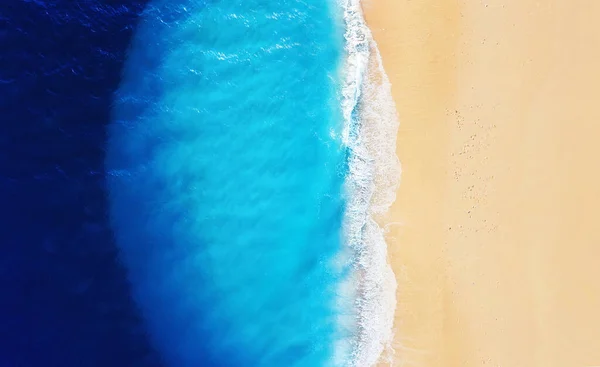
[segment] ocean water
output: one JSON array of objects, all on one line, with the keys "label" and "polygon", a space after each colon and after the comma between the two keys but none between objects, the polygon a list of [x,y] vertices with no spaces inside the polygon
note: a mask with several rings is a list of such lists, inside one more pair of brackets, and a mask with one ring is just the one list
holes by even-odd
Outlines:
[{"label": "ocean water", "polygon": [[360,367],[374,365],[382,352],[390,352],[395,284],[387,262],[384,232],[375,219],[392,204],[399,174],[394,138],[397,122],[389,85],[357,0],[192,1],[100,0],[72,1],[10,0],[0,3],[0,96],[0,286],[0,366],[64,367],[329,366]]},{"label": "ocean water", "polygon": [[342,227],[345,209],[344,186],[348,153],[341,138],[344,122],[341,107],[340,79],[344,43],[340,9],[335,2],[286,0],[270,1],[185,1],[152,1],[145,10],[134,37],[115,102],[113,121],[109,129],[107,160],[112,220],[124,265],[128,268],[133,294],[143,313],[152,339],[170,366],[332,366],[336,341],[344,336],[337,322],[339,282],[347,271],[333,262],[342,249]]}]

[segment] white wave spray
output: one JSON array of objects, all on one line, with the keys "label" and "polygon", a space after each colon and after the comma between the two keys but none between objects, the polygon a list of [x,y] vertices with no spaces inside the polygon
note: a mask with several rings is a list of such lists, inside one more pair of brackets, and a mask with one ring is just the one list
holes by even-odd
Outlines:
[{"label": "white wave spray", "polygon": [[345,79],[342,94],[342,105],[344,120],[343,142],[349,149],[349,173],[346,185],[348,203],[345,221],[345,240],[352,255],[352,281],[356,290],[354,307],[354,336],[346,347],[350,353],[350,359],[343,364],[352,367],[369,367],[384,359],[392,358],[393,321],[396,304],[396,280],[387,259],[387,248],[383,230],[376,221],[388,211],[395,198],[400,176],[400,165],[395,151],[398,120],[389,81],[383,69],[382,62],[375,42],[364,20],[359,0],[341,0],[344,13],[346,50]]}]

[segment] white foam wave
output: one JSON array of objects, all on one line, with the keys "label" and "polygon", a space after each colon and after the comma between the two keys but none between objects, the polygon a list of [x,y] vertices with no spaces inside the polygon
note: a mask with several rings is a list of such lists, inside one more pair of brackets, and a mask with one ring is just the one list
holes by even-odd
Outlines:
[{"label": "white foam wave", "polygon": [[[387,259],[387,248],[383,230],[376,221],[377,217],[386,213],[394,200],[400,176],[400,166],[395,151],[398,122],[389,81],[384,71],[377,47],[364,20],[359,0],[340,0],[344,13],[346,49],[345,80],[342,92],[342,105],[345,124],[342,138],[344,143],[349,149],[349,174],[346,183],[348,203],[345,221],[345,240],[352,254],[353,277],[347,281],[355,283],[354,324],[354,336],[346,343],[339,343],[339,356],[350,349],[350,359],[343,364],[351,367],[367,367],[375,365],[383,354],[391,352],[393,318],[396,305],[396,280]],[[350,295],[346,289],[344,296]]]}]

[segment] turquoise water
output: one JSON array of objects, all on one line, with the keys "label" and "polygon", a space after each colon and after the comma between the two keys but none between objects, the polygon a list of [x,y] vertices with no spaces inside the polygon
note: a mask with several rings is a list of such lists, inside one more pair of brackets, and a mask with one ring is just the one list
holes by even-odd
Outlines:
[{"label": "turquoise water", "polygon": [[272,0],[184,1],[155,1],[147,8],[138,27],[115,102],[113,122],[109,130],[107,154],[112,223],[135,297],[146,322],[148,333],[169,367],[225,366],[331,366],[335,343],[341,336],[337,322],[336,296],[343,274],[331,265],[342,246],[342,226],[345,204],[343,192],[347,152],[339,138],[343,128],[340,100],[340,73],[344,39],[336,3],[320,0]]}]

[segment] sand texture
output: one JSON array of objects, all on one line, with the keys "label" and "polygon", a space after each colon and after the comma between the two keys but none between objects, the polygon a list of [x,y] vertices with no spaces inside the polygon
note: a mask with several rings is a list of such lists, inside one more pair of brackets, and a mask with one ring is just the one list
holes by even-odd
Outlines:
[{"label": "sand texture", "polygon": [[398,303],[395,316],[394,366],[443,367],[581,367],[600,366],[600,103],[600,0],[487,0],[364,0],[365,16],[381,51],[384,67],[390,79],[400,121],[396,151],[402,164],[402,176],[397,198],[386,219],[389,254],[398,282]]}]

